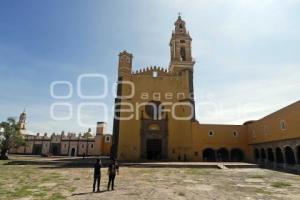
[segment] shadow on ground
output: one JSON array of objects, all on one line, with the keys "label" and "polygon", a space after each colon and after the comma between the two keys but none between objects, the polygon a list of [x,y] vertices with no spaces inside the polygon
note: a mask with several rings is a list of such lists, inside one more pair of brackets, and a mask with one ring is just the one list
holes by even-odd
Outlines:
[{"label": "shadow on ground", "polygon": [[110,192],[107,190],[102,190],[99,192],[89,192],[75,193],[70,196],[81,196],[89,194],[98,193]]},{"label": "shadow on ground", "polygon": [[[48,169],[55,168],[92,168],[95,162],[98,157],[88,157],[84,159],[77,157],[79,158],[54,158],[48,159],[38,160],[39,159],[33,160],[11,160],[4,164],[5,165],[36,165],[41,167],[39,168],[44,168]],[[107,157],[100,157],[103,167],[107,167],[111,160]]]}]

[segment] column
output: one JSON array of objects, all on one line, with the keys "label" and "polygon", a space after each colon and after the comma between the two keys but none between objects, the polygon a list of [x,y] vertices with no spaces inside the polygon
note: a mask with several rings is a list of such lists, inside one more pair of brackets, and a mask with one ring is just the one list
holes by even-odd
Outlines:
[{"label": "column", "polygon": [[259,164],[261,164],[262,157],[261,156],[261,152],[259,148],[255,148],[258,150],[258,156],[259,156],[257,160],[255,161]]},{"label": "column", "polygon": [[287,163],[286,155],[284,146],[282,149],[281,147],[283,156],[283,160],[284,164],[283,162],[283,168],[286,169]]},{"label": "column", "polygon": [[295,164],[298,173],[300,174],[300,162],[299,164],[300,161],[298,157],[298,153],[299,153],[297,150],[297,146],[293,148],[294,152],[295,160],[296,162],[296,166]]},{"label": "column", "polygon": [[266,154],[265,161],[265,166],[268,167],[269,167],[269,161],[268,148],[264,148],[265,150],[265,156]]},{"label": "column", "polygon": [[215,162],[218,162],[217,150],[214,149],[214,152]]},{"label": "column", "polygon": [[275,151],[276,147],[273,148],[272,146],[273,159],[274,158],[273,164],[273,168],[277,168],[277,162],[276,149]]},{"label": "column", "polygon": [[297,151],[297,147],[294,148],[294,153],[296,164],[299,165],[300,163],[299,164],[300,161],[298,157],[298,153],[300,152]]}]

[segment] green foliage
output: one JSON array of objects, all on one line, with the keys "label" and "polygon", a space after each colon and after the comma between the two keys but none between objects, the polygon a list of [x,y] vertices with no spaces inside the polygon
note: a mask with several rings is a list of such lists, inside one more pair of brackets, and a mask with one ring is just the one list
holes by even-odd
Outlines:
[{"label": "green foliage", "polygon": [[185,196],[185,193],[183,192],[179,192],[178,195],[181,196]]},{"label": "green foliage", "polygon": [[8,121],[2,122],[0,124],[1,129],[0,136],[0,152],[1,150],[0,160],[4,160],[8,159],[6,152],[8,152],[9,149],[20,146],[25,145],[25,142],[20,132],[19,126],[14,118],[11,117],[6,120]]},{"label": "green foliage", "polygon": [[75,187],[69,187],[68,190],[70,192],[72,192],[76,191],[77,188]]},{"label": "green foliage", "polygon": [[258,174],[250,176],[250,178],[262,179],[266,177],[265,176]]},{"label": "green foliage", "polygon": [[255,191],[256,193],[268,195],[272,195],[272,192],[264,190],[265,189],[257,188]]},{"label": "green foliage", "polygon": [[52,196],[48,199],[53,200],[62,200],[66,198],[60,193],[54,193],[56,194],[52,194]]},{"label": "green foliage", "polygon": [[92,134],[89,132],[87,132],[83,134],[83,137],[86,138],[92,137]]},{"label": "green foliage", "polygon": [[281,188],[291,186],[291,184],[286,182],[275,182],[270,185],[277,188]]}]

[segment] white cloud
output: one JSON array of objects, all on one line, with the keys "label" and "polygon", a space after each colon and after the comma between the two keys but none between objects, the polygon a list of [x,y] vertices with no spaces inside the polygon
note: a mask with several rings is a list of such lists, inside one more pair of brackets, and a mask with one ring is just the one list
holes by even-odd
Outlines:
[{"label": "white cloud", "polygon": [[[245,80],[238,80],[238,81],[226,84],[219,83],[219,85],[214,86],[209,89],[199,91],[199,88],[195,88],[196,98],[196,102],[209,102],[214,104],[213,111],[211,106],[201,107],[197,114],[199,121],[203,123],[236,123],[240,124],[249,120],[262,118],[262,117],[290,104],[300,99],[300,81],[299,77],[300,71],[300,66],[283,66],[279,67],[283,70],[268,74],[264,79],[256,80],[250,77]],[[266,66],[267,70],[272,66]]]}]

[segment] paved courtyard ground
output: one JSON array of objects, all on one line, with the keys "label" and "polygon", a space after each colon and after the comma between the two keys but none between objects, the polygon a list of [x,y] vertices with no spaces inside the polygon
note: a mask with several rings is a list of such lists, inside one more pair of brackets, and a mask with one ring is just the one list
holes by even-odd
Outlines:
[{"label": "paved courtyard ground", "polygon": [[[146,168],[120,167],[120,174],[116,179],[116,186],[115,191],[106,191],[107,181],[106,168],[102,168],[101,193],[92,193],[92,169],[85,167],[63,167],[47,162],[49,159],[45,158],[31,157],[12,157],[12,161],[0,161],[0,199],[20,199],[24,200],[35,199],[51,199],[55,200],[64,199],[120,199],[124,200],[129,199],[198,199],[211,200],[256,199],[266,199],[275,200],[279,199],[292,200],[300,200],[300,176],[291,174],[262,169],[219,169],[197,168]],[[15,162],[16,160],[25,162]]]}]

